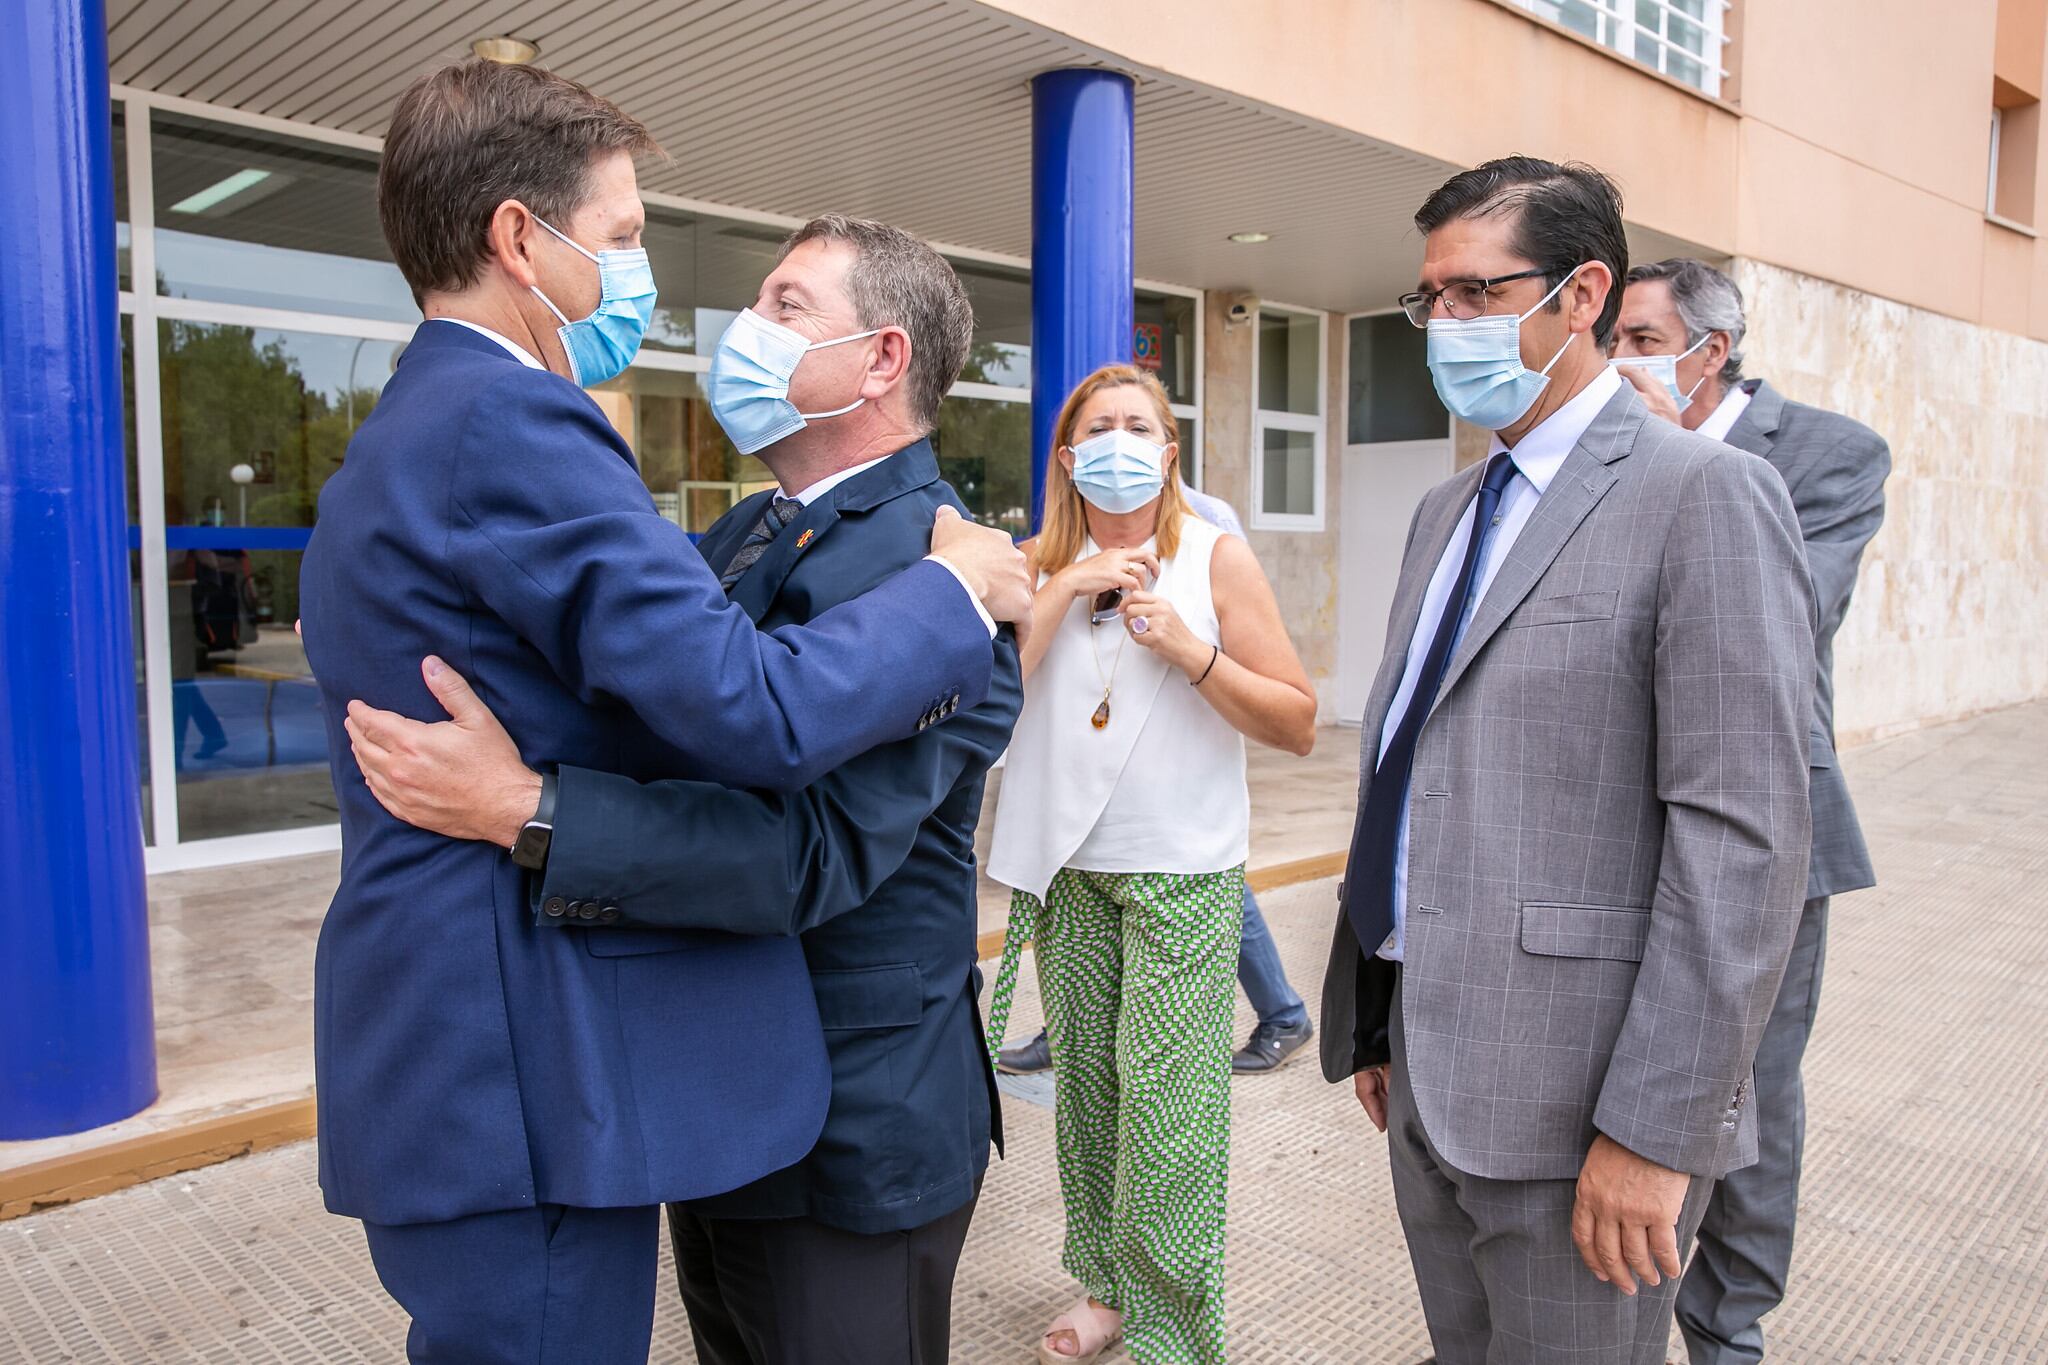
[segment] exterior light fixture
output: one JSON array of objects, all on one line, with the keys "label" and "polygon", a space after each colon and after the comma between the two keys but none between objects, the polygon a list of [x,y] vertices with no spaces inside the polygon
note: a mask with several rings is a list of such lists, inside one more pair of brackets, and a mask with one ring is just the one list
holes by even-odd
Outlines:
[{"label": "exterior light fixture", "polygon": [[1271,240],[1271,234],[1263,231],[1241,231],[1229,234],[1227,240],[1236,244],[1260,244]]},{"label": "exterior light fixture", "polygon": [[510,36],[489,36],[476,39],[470,45],[473,53],[479,58],[508,65],[525,65],[535,60],[540,52],[539,46],[532,41]]}]

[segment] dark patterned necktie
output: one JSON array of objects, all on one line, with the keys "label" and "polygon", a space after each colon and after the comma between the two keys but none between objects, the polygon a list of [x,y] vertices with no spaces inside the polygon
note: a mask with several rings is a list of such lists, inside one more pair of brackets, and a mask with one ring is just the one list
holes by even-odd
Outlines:
[{"label": "dark patterned necktie", "polygon": [[804,505],[797,499],[777,495],[771,502],[735,553],[720,578],[721,587],[729,594],[740,579],[763,555],[782,530],[800,514]]},{"label": "dark patterned necktie", "polygon": [[1476,495],[1472,529],[1458,575],[1449,593],[1403,717],[1382,752],[1355,825],[1344,884],[1344,906],[1362,950],[1371,957],[1395,930],[1394,877],[1400,831],[1407,817],[1409,787],[1419,733],[1429,713],[1468,609],[1477,570],[1497,525],[1502,495],[1518,470],[1506,452],[1496,455]]}]

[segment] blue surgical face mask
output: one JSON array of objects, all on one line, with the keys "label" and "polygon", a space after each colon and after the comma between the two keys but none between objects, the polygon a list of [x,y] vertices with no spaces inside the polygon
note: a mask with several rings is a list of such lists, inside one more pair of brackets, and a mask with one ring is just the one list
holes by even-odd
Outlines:
[{"label": "blue surgical face mask", "polygon": [[1160,495],[1164,480],[1164,449],[1125,429],[1113,429],[1071,446],[1073,457],[1071,477],[1078,492],[1087,501],[1108,514],[1123,514],[1138,510]]},{"label": "blue surgical face mask", "polygon": [[1461,420],[1494,432],[1513,425],[1528,412],[1548,383],[1548,374],[1576,334],[1571,334],[1540,372],[1529,371],[1521,361],[1520,324],[1545,306],[1577,274],[1576,269],[1550,290],[1534,307],[1519,315],[1486,316],[1474,319],[1431,318],[1427,325],[1427,362],[1437,394],[1447,410]]},{"label": "blue surgical face mask", "polygon": [[863,398],[831,411],[805,414],[787,399],[788,386],[796,368],[806,353],[878,334],[879,328],[814,343],[791,329],[768,320],[750,309],[743,309],[726,330],[715,351],[708,377],[709,398],[714,416],[740,454],[752,454],[801,430],[808,422],[842,415],[862,406]]},{"label": "blue surgical face mask", "polygon": [[1692,395],[1704,382],[1705,374],[1688,390],[1680,392],[1676,371],[1677,362],[1693,354],[1713,335],[1710,331],[1685,351],[1675,355],[1657,355],[1618,357],[1611,358],[1608,363],[1613,368],[1635,367],[1647,370],[1656,377],[1673,399],[1679,412],[1683,412],[1692,404]]},{"label": "blue surgical face mask", "polygon": [[594,254],[536,216],[541,226],[598,266],[601,298],[590,316],[571,322],[537,286],[531,290],[562,323],[557,332],[570,362],[573,380],[583,388],[600,384],[622,373],[634,358],[651,321],[658,291],[645,249],[610,249]]}]

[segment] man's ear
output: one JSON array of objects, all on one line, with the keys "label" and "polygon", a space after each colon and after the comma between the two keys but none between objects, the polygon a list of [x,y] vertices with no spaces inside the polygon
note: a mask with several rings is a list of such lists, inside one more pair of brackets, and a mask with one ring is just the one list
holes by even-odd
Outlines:
[{"label": "man's ear", "polygon": [[1568,288],[1571,304],[1568,325],[1572,331],[1592,332],[1615,285],[1613,273],[1603,262],[1591,261],[1582,266]]},{"label": "man's ear", "polygon": [[519,200],[509,199],[500,203],[492,216],[487,233],[487,242],[491,259],[509,274],[522,290],[531,289],[538,281],[535,259],[536,236],[541,230],[531,212]]},{"label": "man's ear", "polygon": [[871,400],[878,399],[906,382],[911,369],[912,345],[908,332],[901,327],[889,326],[881,329],[874,339],[873,357],[861,390],[861,396]]}]

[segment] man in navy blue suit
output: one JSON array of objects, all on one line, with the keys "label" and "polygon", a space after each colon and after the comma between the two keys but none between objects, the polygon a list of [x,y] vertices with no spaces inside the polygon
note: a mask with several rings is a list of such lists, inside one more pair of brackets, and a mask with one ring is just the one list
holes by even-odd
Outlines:
[{"label": "man in navy blue suit", "polygon": [[[460,671],[520,735],[530,756],[640,777],[680,775],[794,792],[870,748],[921,733],[989,695],[994,621],[1028,611],[1028,581],[1006,536],[946,516],[932,535],[938,563],[912,555],[869,595],[764,635],[677,528],[658,515],[625,447],[580,386],[602,382],[629,363],[654,305],[631,157],[653,147],[644,128],[590,91],[544,71],[471,62],[422,77],[397,105],[380,170],[379,205],[388,241],[427,318],[327,488],[301,575],[307,649],[326,707],[344,841],[342,882],[322,930],[315,975],[322,1187],[331,1210],[362,1219],[380,1279],[413,1318],[408,1351],[419,1362],[643,1360],[651,1328],[658,1203],[730,1191],[799,1159],[814,1146],[830,1101],[829,1067],[803,952],[794,940],[661,928],[626,929],[616,900],[535,895],[551,824],[545,784],[527,774],[474,794],[519,829],[497,847],[429,835],[384,813],[344,741],[343,706],[436,715],[433,687]],[[806,362],[805,382],[864,397],[890,386],[879,337]],[[754,898],[744,879],[703,876],[689,894],[727,914]]]},{"label": "man in navy blue suit", "polygon": [[[619,907],[616,933],[632,926],[800,935],[832,1065],[832,1100],[823,1135],[806,1158],[731,1193],[670,1206],[681,1289],[704,1365],[927,1365],[947,1359],[952,1281],[999,1115],[977,1010],[975,833],[986,771],[1005,748],[1022,699],[1018,658],[1005,632],[988,698],[920,736],[868,752],[794,796],[737,792],[694,780],[644,784],[625,774],[561,767],[543,900]],[[937,507],[958,504],[926,439],[972,341],[972,307],[949,265],[926,244],[884,224],[828,216],[793,233],[751,311],[756,319],[793,332],[807,345],[871,331],[889,388],[837,423],[790,432],[758,452],[781,486],[741,503],[699,545],[739,605],[765,627],[809,621],[916,560]],[[360,709],[349,725],[363,767],[393,814],[443,832],[464,833],[495,818],[481,793],[531,780],[524,758],[483,704],[450,672],[434,682],[455,720],[433,725]],[[483,835],[503,843],[518,831],[501,816]],[[730,430],[743,447],[751,435],[742,418]],[[707,879],[739,894],[703,895]],[[782,523],[763,544],[758,532],[769,518]]]}]

